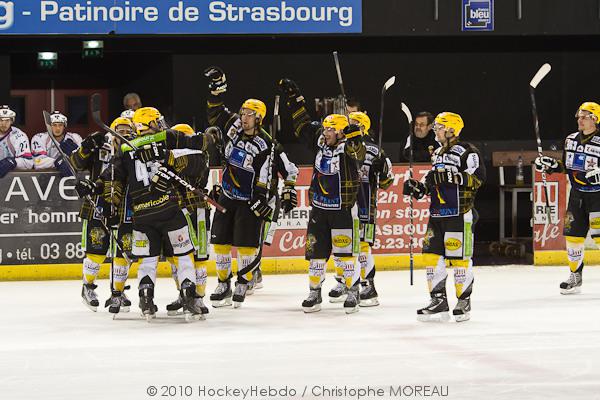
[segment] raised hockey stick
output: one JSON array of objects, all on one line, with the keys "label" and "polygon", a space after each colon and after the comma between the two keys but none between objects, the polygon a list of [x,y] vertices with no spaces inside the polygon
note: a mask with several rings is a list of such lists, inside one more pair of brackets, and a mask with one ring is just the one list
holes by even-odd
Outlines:
[{"label": "raised hockey stick", "polygon": [[[133,149],[134,151],[138,149],[132,142],[112,129],[104,123],[101,117],[101,95],[98,93],[94,93],[91,98],[91,102],[92,116],[94,120],[100,127],[116,136],[117,137]],[[176,173],[167,168],[166,173],[175,181],[184,187],[188,190],[197,194],[205,201],[215,207],[217,211],[224,213],[227,211],[224,207],[209,197],[201,190],[195,187],[185,180],[177,175]]]},{"label": "raised hockey stick", "polygon": [[[410,224],[411,228],[409,238],[409,256],[410,278],[410,285],[413,285],[414,257],[414,253],[413,249],[414,243],[414,234],[415,228],[413,218],[413,197],[409,195],[409,202]],[[413,148],[412,131],[411,126],[413,118],[410,110],[405,103],[401,103],[401,108],[406,117],[408,121],[409,127],[409,141],[410,139],[409,148],[409,179],[413,179]]]},{"label": "raised hockey stick", "polygon": [[[52,130],[50,114],[47,111],[43,110],[43,116],[47,131],[50,138],[53,144],[56,148],[63,159],[67,164],[70,172],[72,173],[73,177],[77,178],[76,170],[72,164],[70,158],[65,154],[60,145],[54,136]],[[101,215],[102,215],[102,210],[95,204],[90,195],[86,195],[84,198],[90,205],[94,211]],[[103,219],[100,219],[101,228],[110,236],[111,235],[111,231]],[[117,245],[124,255],[125,254],[121,245],[117,240],[116,242]]]},{"label": "raised hockey stick", "polygon": [[[538,157],[542,157],[542,148],[538,116],[535,95],[535,90],[540,82],[542,81],[551,70],[551,64],[546,63],[541,66],[530,82],[529,86],[532,111],[538,153]],[[552,214],[549,199],[549,192],[547,183],[546,172],[542,171],[541,173],[542,181],[546,199],[546,212],[547,218],[546,223],[554,223],[552,220]]]},{"label": "raised hockey stick", "polygon": [[392,76],[385,82],[382,88],[381,97],[381,103],[379,123],[379,135],[378,142],[379,148],[382,148],[383,125],[384,103],[385,95],[387,91],[395,82],[395,76]]},{"label": "raised hockey stick", "polygon": [[339,85],[340,87],[341,92],[343,101],[344,115],[347,115],[347,98],[345,92],[341,70],[340,64],[337,51],[334,51],[333,54],[336,71]]}]

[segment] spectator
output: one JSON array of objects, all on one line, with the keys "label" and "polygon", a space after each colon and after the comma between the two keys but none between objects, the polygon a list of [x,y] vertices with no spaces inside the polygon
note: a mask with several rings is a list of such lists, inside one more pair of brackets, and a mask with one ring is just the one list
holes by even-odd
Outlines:
[{"label": "spectator", "polygon": [[[31,143],[34,162],[34,169],[39,170],[55,168],[60,172],[62,176],[68,176],[72,175],[66,160],[64,160],[47,132],[42,132],[35,135],[32,139]],[[79,134],[66,131],[67,123],[67,117],[58,111],[54,111],[50,116],[52,134],[59,144],[62,151],[68,156],[80,146],[82,139]]]},{"label": "spectator", "polygon": [[413,148],[413,162],[430,162],[432,152],[441,145],[436,141],[434,132],[432,130],[434,119],[433,115],[429,112],[423,111],[416,114],[412,127],[412,135],[407,138],[405,147],[401,150],[399,160],[405,162],[409,162],[410,139],[414,137]]},{"label": "spectator", "polygon": [[8,173],[16,168],[21,169],[32,169],[33,163],[29,140],[26,134],[18,128],[12,126],[15,120],[16,113],[6,105],[0,106],[0,179]]},{"label": "spectator", "polygon": [[142,105],[142,104],[140,96],[136,93],[132,92],[126,94],[123,99],[123,105],[126,111],[127,110],[131,110],[135,111],[143,106]]}]

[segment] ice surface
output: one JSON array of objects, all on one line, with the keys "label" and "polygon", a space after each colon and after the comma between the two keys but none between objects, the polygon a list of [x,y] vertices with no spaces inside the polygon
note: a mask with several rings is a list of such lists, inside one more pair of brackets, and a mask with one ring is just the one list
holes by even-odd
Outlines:
[{"label": "ice surface", "polygon": [[[207,320],[189,324],[180,319],[167,319],[164,307],[177,296],[171,279],[160,279],[156,288],[160,317],[150,324],[138,318],[136,289],[129,292],[133,301],[132,312],[114,321],[104,309],[94,314],[80,302],[80,281],[0,282],[0,399],[148,399],[147,386],[156,385],[160,399],[162,385],[190,385],[194,395],[169,398],[241,398],[230,394],[198,397],[198,386],[213,388],[258,386],[295,389],[299,399],[306,387],[305,398],[335,399],[345,397],[312,395],[313,386],[384,389],[386,398],[391,398],[390,385],[436,385],[448,390],[448,397],[405,396],[395,398],[504,399],[600,399],[600,267],[586,267],[582,295],[561,296],[557,285],[569,275],[567,267],[476,267],[471,322],[421,323],[415,320],[415,309],[426,305],[428,299],[423,270],[415,271],[415,285],[410,287],[408,271],[377,273],[376,284],[382,305],[347,316],[340,305],[327,303],[326,294],[335,283],[330,274],[324,285],[323,311],[305,316],[300,306],[308,291],[308,278],[304,275],[264,276],[265,287],[246,299],[242,309],[211,309]],[[98,291],[102,305],[108,294],[108,281],[100,280]],[[447,280],[452,308],[455,302],[451,275]],[[213,290],[217,280],[210,276],[208,294]],[[247,399],[287,397],[246,396]]]}]

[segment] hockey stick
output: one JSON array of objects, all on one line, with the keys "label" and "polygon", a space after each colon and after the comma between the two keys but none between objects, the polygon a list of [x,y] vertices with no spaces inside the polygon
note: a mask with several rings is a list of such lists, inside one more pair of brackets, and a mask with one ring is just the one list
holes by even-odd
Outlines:
[{"label": "hockey stick", "polygon": [[[52,129],[50,115],[47,111],[43,110],[43,116],[49,137],[63,159],[65,163],[66,162],[70,172],[72,173],[73,177],[77,179],[76,170],[72,164],[70,159],[62,149],[53,134]],[[90,195],[86,195],[84,198],[90,205],[94,211],[101,215],[103,213],[101,209],[95,204]],[[111,231],[108,227],[103,219],[100,219],[101,228],[110,236],[111,235]],[[123,252],[121,244],[116,241],[116,243],[119,248]]]},{"label": "hockey stick", "polygon": [[[409,195],[409,202],[410,224],[411,228],[409,238],[409,256],[410,278],[410,285],[413,285],[414,257],[414,253],[413,249],[414,243],[414,233],[415,229],[413,217],[413,197]],[[401,108],[406,117],[408,121],[409,127],[409,141],[410,139],[409,148],[409,179],[413,179],[413,148],[412,131],[411,126],[413,119],[410,109],[408,107],[405,103],[401,103]]]},{"label": "hockey stick", "polygon": [[[98,93],[94,93],[91,98],[91,102],[92,116],[96,124],[108,132],[113,134],[129,146],[130,146],[133,151],[138,150],[138,147],[126,138],[106,125],[103,121],[100,114],[101,104],[101,95]],[[168,176],[188,190],[197,194],[204,200],[216,208],[218,212],[224,213],[227,211],[224,207],[209,197],[202,190],[198,189],[169,169],[167,167],[166,172]]]},{"label": "hockey stick", "polygon": [[378,143],[380,149],[382,146],[383,124],[384,104],[385,95],[387,91],[395,82],[395,76],[392,76],[385,82],[382,88],[381,97],[381,105],[379,123],[379,134]]},{"label": "hockey stick", "polygon": [[[551,70],[551,64],[546,63],[540,67],[540,68],[530,82],[530,95],[535,134],[537,143],[538,157],[543,157],[541,140],[538,117],[535,95],[535,90],[539,84]],[[546,211],[547,219],[546,223],[553,223],[552,218],[552,214],[549,201],[549,192],[547,183],[546,172],[542,170],[541,174],[543,186],[546,198]]]},{"label": "hockey stick", "polygon": [[343,101],[344,115],[348,116],[347,107],[347,100],[344,88],[340,65],[337,51],[334,51],[333,54],[336,71],[341,92]]}]

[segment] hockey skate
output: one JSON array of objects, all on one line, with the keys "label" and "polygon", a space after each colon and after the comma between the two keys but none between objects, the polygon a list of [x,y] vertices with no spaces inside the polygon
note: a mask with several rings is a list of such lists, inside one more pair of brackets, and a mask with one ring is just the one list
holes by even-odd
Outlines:
[{"label": "hockey skate", "polygon": [[363,289],[360,293],[360,301],[359,305],[362,307],[369,307],[378,306],[379,304],[378,298],[378,294],[375,288],[373,279],[368,279]]},{"label": "hockey skate", "polygon": [[90,310],[96,312],[99,305],[97,294],[96,295],[95,290],[98,286],[92,283],[87,284],[83,284],[82,290],[81,294],[83,302]]},{"label": "hockey skate", "polygon": [[248,282],[247,287],[246,295],[250,295],[254,294],[255,287],[256,281],[256,273],[254,273],[252,279]]},{"label": "hockey skate", "polygon": [[220,281],[214,293],[210,295],[210,299],[214,308],[217,308],[232,305],[232,297],[231,282],[229,279],[223,282]]},{"label": "hockey skate", "polygon": [[571,294],[576,294],[581,292],[582,280],[582,266],[576,272],[570,272],[569,278],[564,282],[560,283],[560,293],[564,295]]},{"label": "hockey skate", "polygon": [[263,281],[262,272],[260,268],[260,267],[256,269],[254,273],[255,279],[254,290],[262,289],[263,287]]},{"label": "hockey skate", "polygon": [[359,294],[359,286],[355,284],[355,286],[347,290],[347,297],[343,304],[346,314],[350,314],[355,313],[359,311],[359,301],[360,303]]},{"label": "hockey skate", "polygon": [[321,288],[317,288],[315,289],[311,288],[308,296],[302,303],[302,308],[305,313],[310,313],[317,312],[321,310],[322,297],[321,296]]},{"label": "hockey skate", "polygon": [[158,310],[157,306],[153,303],[154,291],[154,285],[151,283],[142,283],[139,287],[139,305],[141,312],[141,316],[149,322],[156,317],[156,313]]},{"label": "hockey skate", "polygon": [[185,279],[181,286],[182,287],[180,297],[183,301],[184,317],[187,322],[192,322],[200,320],[205,320],[205,315],[208,311],[203,302],[203,299],[196,294],[195,288],[195,284]]},{"label": "hockey skate", "polygon": [[346,300],[347,296],[347,289],[345,283],[342,281],[338,281],[336,286],[332,289],[330,291],[328,295],[329,295],[329,302],[332,303],[338,303],[343,302]]},{"label": "hockey skate", "polygon": [[112,293],[110,298],[106,300],[105,305],[108,309],[109,313],[116,314],[123,312],[129,312],[130,308],[131,302],[125,297],[123,292],[116,290],[115,289]]},{"label": "hockey skate", "polygon": [[167,314],[169,316],[175,316],[180,314],[182,314],[178,311],[183,308],[183,299],[181,295],[182,294],[179,294],[177,299],[172,302],[166,306]]},{"label": "hockey skate", "polygon": [[435,321],[446,322],[450,320],[449,312],[449,308],[446,295],[447,294],[438,292],[439,293],[431,293],[431,303],[427,306],[423,308],[417,310],[417,320],[423,322],[431,321]]},{"label": "hockey skate", "polygon": [[[121,293],[121,307],[120,312],[130,312],[131,302],[129,298],[126,295],[125,291],[124,291],[122,292]],[[125,286],[124,290],[128,290],[131,286]]]},{"label": "hockey skate", "polygon": [[470,310],[471,312],[470,297],[465,299],[459,299],[454,309],[453,310],[453,314],[456,322],[461,322],[470,320]]},{"label": "hockey skate", "polygon": [[236,284],[232,299],[233,301],[233,307],[236,308],[240,308],[245,299],[245,297],[248,291],[248,284],[247,284],[236,282]]}]

